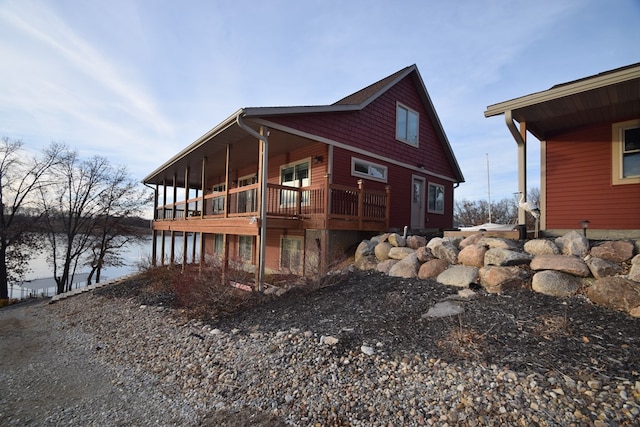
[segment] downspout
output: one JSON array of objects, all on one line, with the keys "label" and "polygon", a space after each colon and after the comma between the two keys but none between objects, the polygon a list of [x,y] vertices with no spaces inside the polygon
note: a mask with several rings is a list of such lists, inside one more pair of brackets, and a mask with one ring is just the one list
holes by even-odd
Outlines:
[{"label": "downspout", "polygon": [[[518,146],[518,192],[524,194],[524,200],[526,201],[527,188],[526,165],[526,128],[519,130],[514,123],[511,109],[505,112],[505,120],[506,124]],[[526,213],[524,209],[518,208],[518,224],[520,239],[526,239]],[[521,128],[523,125],[521,122]],[[522,133],[521,130],[525,130]]]},{"label": "downspout", "polygon": [[260,134],[243,122],[240,113],[236,117],[236,121],[239,127],[262,142],[263,145],[262,156],[261,199],[260,214],[260,254],[258,262],[258,291],[262,292],[264,288],[265,256],[266,246],[266,217],[267,195],[268,163],[268,136]]}]

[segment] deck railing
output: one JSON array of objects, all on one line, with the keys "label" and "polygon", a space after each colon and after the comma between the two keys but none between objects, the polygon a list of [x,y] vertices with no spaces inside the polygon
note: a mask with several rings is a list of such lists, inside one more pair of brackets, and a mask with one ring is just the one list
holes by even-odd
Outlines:
[{"label": "deck railing", "polygon": [[[329,184],[324,184],[299,188],[274,184],[267,184],[267,202],[266,209],[268,217],[278,217],[296,219],[317,218],[388,223],[390,190],[382,191],[375,191],[364,189],[362,180],[357,187]],[[224,192],[216,192],[199,197],[157,207],[156,212],[156,220],[211,218],[222,217],[226,218],[252,216],[258,215],[260,185],[256,184],[232,189]]]}]

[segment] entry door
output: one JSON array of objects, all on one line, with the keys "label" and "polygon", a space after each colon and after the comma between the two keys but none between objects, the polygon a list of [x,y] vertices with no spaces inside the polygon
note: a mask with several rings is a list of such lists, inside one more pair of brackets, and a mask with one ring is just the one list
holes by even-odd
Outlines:
[{"label": "entry door", "polygon": [[425,178],[415,176],[412,178],[411,201],[411,229],[423,229],[425,222]]}]

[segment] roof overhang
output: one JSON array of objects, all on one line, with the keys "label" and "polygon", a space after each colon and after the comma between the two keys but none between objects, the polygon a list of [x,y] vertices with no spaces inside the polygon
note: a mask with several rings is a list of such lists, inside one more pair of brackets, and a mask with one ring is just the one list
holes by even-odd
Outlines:
[{"label": "roof overhang", "polygon": [[510,111],[513,119],[521,123],[526,122],[527,130],[540,140],[545,140],[549,137],[570,130],[590,125],[623,121],[640,115],[640,63],[638,63],[582,79],[554,86],[550,89],[488,106],[484,113],[485,117],[492,117]]}]

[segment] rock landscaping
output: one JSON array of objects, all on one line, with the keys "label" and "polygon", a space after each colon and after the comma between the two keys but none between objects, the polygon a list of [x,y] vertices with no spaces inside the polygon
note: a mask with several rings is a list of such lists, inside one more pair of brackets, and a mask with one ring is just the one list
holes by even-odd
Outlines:
[{"label": "rock landscaping", "polygon": [[499,293],[518,288],[529,288],[536,292],[557,297],[570,297],[580,294],[584,295],[593,303],[612,309],[626,312],[635,318],[640,316],[640,241],[621,240],[600,242],[591,242],[583,235],[574,231],[554,239],[536,239],[523,242],[494,237],[485,237],[480,233],[464,238],[433,238],[429,240],[421,236],[402,236],[396,233],[383,234],[361,242],[355,252],[355,267],[361,270],[375,270],[393,277],[428,279],[433,279],[445,285],[461,288],[481,288],[490,293]]}]

